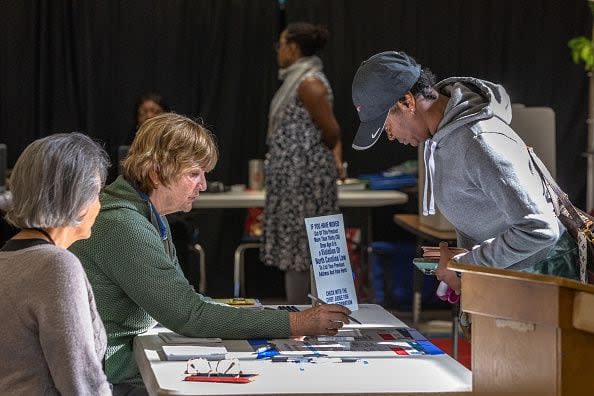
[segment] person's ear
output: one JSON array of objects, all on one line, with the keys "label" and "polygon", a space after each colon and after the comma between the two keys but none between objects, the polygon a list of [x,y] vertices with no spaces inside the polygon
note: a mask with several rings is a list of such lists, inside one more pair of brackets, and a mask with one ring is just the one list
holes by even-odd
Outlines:
[{"label": "person's ear", "polygon": [[152,184],[154,189],[156,189],[161,183],[161,181],[159,175],[158,175],[156,170],[154,167],[150,169],[148,173],[149,178]]},{"label": "person's ear", "polygon": [[288,48],[290,52],[290,54],[296,58],[300,58],[302,54],[301,55],[301,50],[299,46],[296,42],[292,41],[291,41],[287,43]]},{"label": "person's ear", "polygon": [[407,113],[414,114],[416,111],[416,99],[412,92],[408,91],[404,96],[402,100],[399,101],[399,105],[402,112],[406,114]]},{"label": "person's ear", "polygon": [[408,108],[414,110],[416,106],[416,99],[414,95],[410,91],[405,94],[405,99]]},{"label": "person's ear", "polygon": [[79,219],[84,219],[88,213],[90,208],[88,207],[84,207],[79,213]]}]

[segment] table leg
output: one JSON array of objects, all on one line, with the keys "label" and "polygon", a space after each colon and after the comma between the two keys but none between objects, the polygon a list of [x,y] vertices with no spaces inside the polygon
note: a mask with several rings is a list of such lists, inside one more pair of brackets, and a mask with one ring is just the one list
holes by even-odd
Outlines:
[{"label": "table leg", "polygon": [[372,256],[371,251],[371,245],[373,240],[372,211],[370,207],[365,208],[366,228],[364,249],[362,249],[362,264],[361,273],[366,279],[361,279],[361,283],[363,291],[363,300],[366,302],[372,301],[373,297],[372,286],[371,282],[372,276],[372,265],[371,260]]},{"label": "table leg", "polygon": [[460,302],[452,305],[452,336],[451,334],[452,342],[452,357],[456,360],[458,359],[458,355],[459,333],[459,316]]},{"label": "table leg", "polygon": [[417,326],[419,322],[421,310],[422,298],[422,289],[423,285],[424,277],[423,273],[414,266],[413,279],[413,297],[412,308],[413,322],[413,326]]},{"label": "table leg", "polygon": [[358,281],[357,294],[359,303],[366,303],[373,302],[373,289],[372,281],[373,277],[372,270],[372,265],[371,261],[373,256],[371,245],[373,239],[372,230],[372,215],[371,208],[368,207],[364,208],[357,208],[357,212],[354,212],[357,220],[357,224],[361,231],[360,244],[360,262],[357,277],[358,275]]}]

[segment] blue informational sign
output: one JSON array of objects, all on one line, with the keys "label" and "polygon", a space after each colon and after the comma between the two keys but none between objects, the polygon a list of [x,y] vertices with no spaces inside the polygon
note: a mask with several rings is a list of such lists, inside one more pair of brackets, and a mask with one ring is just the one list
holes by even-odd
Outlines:
[{"label": "blue informational sign", "polygon": [[353,276],[345,238],[344,223],[342,214],[305,218],[310,251],[318,298],[329,304],[340,304],[347,307],[352,311],[358,310],[358,303],[353,280]]}]

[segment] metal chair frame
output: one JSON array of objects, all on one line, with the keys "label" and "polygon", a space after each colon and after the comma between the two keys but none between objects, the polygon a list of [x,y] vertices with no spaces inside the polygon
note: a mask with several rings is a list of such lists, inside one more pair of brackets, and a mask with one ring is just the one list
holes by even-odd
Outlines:
[{"label": "metal chair frame", "polygon": [[245,257],[245,250],[250,249],[260,248],[263,244],[260,242],[245,242],[240,244],[236,249],[234,255],[234,297],[245,296],[245,273],[244,269]]}]

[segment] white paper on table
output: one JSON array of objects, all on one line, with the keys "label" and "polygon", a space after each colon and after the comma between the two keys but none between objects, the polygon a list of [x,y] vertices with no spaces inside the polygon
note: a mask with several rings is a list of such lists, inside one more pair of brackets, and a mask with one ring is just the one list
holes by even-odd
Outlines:
[{"label": "white paper on table", "polygon": [[168,360],[186,360],[200,358],[212,358],[215,356],[220,356],[221,360],[225,358],[225,354],[227,353],[227,349],[223,346],[207,346],[185,345],[165,345],[161,347]]},{"label": "white paper on table", "polygon": [[358,310],[358,305],[344,230],[344,223],[342,214],[306,218],[305,223],[308,237],[310,253],[318,297],[327,303],[334,303],[344,305],[352,311]]}]

